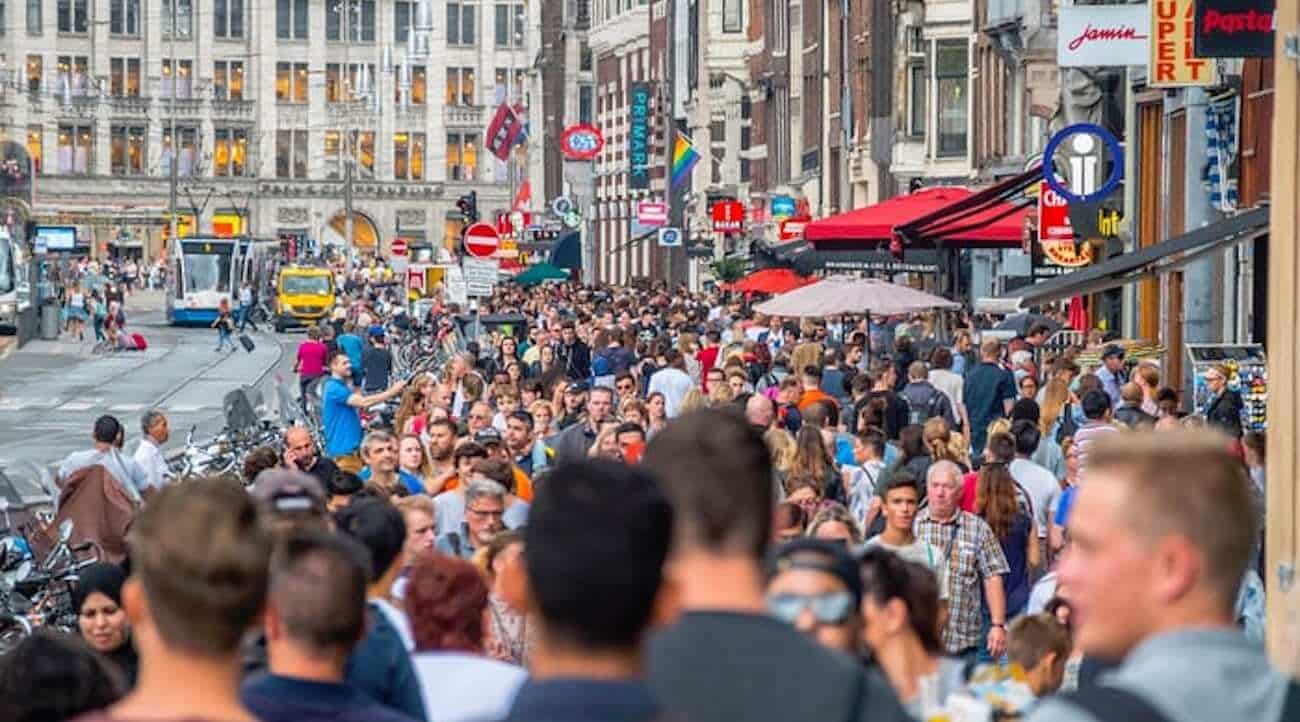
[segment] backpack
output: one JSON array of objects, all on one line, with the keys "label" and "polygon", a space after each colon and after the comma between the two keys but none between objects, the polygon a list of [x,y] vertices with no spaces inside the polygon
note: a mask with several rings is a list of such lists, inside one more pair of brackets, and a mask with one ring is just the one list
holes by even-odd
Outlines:
[{"label": "backpack", "polygon": [[1062,410],[1056,435],[1056,440],[1058,444],[1068,437],[1072,437],[1078,432],[1078,425],[1074,418],[1071,405],[1068,401],[1063,407]]},{"label": "backpack", "polygon": [[[1141,695],[1123,688],[1099,685],[1089,685],[1071,693],[1059,695],[1055,698],[1081,709],[1100,722],[1170,722],[1168,718]],[[1281,715],[1277,718],[1278,722],[1300,722],[1300,684],[1293,680],[1288,683]]]},{"label": "backpack", "polygon": [[908,406],[908,425],[923,425],[928,419],[938,416],[944,416],[943,402],[946,398],[944,394],[936,389],[931,389],[930,394],[923,404],[913,404],[911,399],[904,394],[900,394],[899,398]]}]

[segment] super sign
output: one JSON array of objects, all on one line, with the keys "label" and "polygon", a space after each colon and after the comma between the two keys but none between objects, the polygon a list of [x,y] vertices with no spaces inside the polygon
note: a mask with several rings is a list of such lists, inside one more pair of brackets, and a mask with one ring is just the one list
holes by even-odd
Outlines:
[{"label": "super sign", "polygon": [[590,124],[581,124],[568,127],[563,133],[560,140],[561,149],[566,158],[577,161],[593,160],[604,147],[605,141],[600,129]]}]

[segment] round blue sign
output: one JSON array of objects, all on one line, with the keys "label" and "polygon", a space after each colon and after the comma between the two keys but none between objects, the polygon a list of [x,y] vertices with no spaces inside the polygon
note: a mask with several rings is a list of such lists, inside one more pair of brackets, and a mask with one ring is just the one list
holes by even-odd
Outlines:
[{"label": "round blue sign", "polygon": [[[1049,187],[1069,203],[1076,204],[1085,204],[1097,202],[1109,196],[1118,186],[1123,176],[1123,151],[1117,139],[1105,129],[1095,124],[1079,123],[1065,127],[1052,136],[1044,150],[1042,167],[1045,180]],[[1111,170],[1104,182],[1092,193],[1076,194],[1056,177],[1053,159],[1056,152],[1066,140],[1073,138],[1072,147],[1079,153],[1090,153],[1096,139],[1101,139],[1109,152],[1111,160]]]}]

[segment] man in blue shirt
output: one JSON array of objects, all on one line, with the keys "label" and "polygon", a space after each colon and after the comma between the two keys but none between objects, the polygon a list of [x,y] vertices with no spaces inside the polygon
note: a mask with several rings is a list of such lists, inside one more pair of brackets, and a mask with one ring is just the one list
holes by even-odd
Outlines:
[{"label": "man in blue shirt", "polygon": [[346,536],[306,530],[293,533],[280,544],[272,558],[265,623],[270,672],[247,679],[241,689],[241,700],[264,722],[311,722],[317,720],[339,722],[416,722],[413,718],[376,702],[355,685],[345,680],[344,669],[350,653],[367,632],[366,595],[369,577],[368,550]]},{"label": "man in blue shirt", "polygon": [[360,388],[362,384],[364,371],[363,360],[365,345],[352,323],[344,325],[344,333],[339,335],[336,340],[337,347],[346,353],[351,363],[351,376],[354,384]]},{"label": "man in blue shirt", "polygon": [[981,343],[981,363],[967,372],[963,392],[964,399],[971,425],[971,454],[976,457],[982,453],[987,435],[987,427],[993,420],[1009,415],[1017,395],[1016,386],[1011,373],[999,364],[1002,347],[998,339],[990,338]]},{"label": "man in blue shirt", "polygon": [[399,468],[398,449],[398,440],[393,434],[380,430],[367,433],[362,446],[362,458],[367,465],[358,476],[363,482],[374,481],[387,489],[394,490],[399,483],[411,494],[422,494],[426,492],[423,482],[416,476]]},{"label": "man in blue shirt", "polygon": [[401,394],[406,385],[406,381],[398,381],[383,392],[370,395],[362,395],[349,384],[352,374],[351,362],[347,353],[340,350],[330,359],[330,376],[322,386],[322,428],[325,441],[325,455],[334,459],[355,454],[360,447],[363,432],[358,409],[384,402]]},{"label": "man in blue shirt", "polygon": [[584,460],[558,465],[546,484],[539,487],[524,535],[528,552],[524,561],[535,612],[528,619],[537,629],[530,652],[530,679],[522,685],[506,718],[510,722],[643,722],[663,718],[663,712],[645,683],[641,647],[652,618],[658,617],[666,598],[660,594],[662,567],[668,552],[672,526],[672,510],[654,478],[641,469],[605,460]]}]

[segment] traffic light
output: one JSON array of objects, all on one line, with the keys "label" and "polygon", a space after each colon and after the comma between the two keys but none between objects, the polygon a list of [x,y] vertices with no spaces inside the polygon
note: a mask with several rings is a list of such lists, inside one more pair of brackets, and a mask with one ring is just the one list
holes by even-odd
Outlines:
[{"label": "traffic light", "polygon": [[468,224],[472,224],[478,222],[479,218],[477,207],[477,191],[471,191],[470,193],[460,196],[456,204],[464,220]]}]

